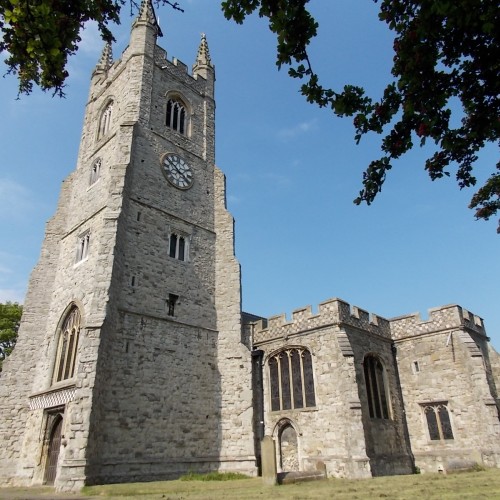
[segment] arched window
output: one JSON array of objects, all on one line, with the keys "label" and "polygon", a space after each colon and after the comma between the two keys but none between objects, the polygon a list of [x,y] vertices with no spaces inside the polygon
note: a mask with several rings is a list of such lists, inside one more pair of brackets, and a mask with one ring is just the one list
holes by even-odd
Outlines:
[{"label": "arched window", "polygon": [[86,231],[78,237],[77,241],[76,256],[75,263],[78,263],[86,259],[87,259],[89,251],[90,243],[90,231]]},{"label": "arched window", "polygon": [[99,124],[98,135],[98,139],[102,138],[109,133],[111,126],[112,121],[113,101],[110,101],[104,109],[100,117]]},{"label": "arched window", "polygon": [[386,385],[386,381],[385,370],[380,360],[375,356],[371,355],[367,355],[364,360],[364,375],[367,393],[370,418],[375,418],[390,419],[390,411],[388,393]]},{"label": "arched window", "polygon": [[74,375],[80,328],[81,316],[78,307],[73,306],[67,314],[63,322],[59,336],[55,367],[53,377],[53,382],[57,382],[68,379],[71,379]]},{"label": "arched window", "polygon": [[268,362],[269,366],[271,401],[271,410],[273,411],[311,407],[315,407],[314,379],[313,375],[312,358],[310,352],[304,348],[298,347],[283,350],[271,357]]},{"label": "arched window", "polygon": [[445,403],[431,403],[427,404],[422,404],[426,419],[430,440],[443,440],[454,439],[450,418],[448,411],[447,404]]},{"label": "arched window", "polygon": [[101,159],[96,159],[93,164],[90,175],[90,180],[89,185],[93,185],[99,179],[100,175],[100,171],[102,162]]},{"label": "arched window", "polygon": [[170,99],[167,101],[166,118],[166,125],[176,131],[185,136],[187,132],[187,127],[186,110],[185,106],[177,100]]},{"label": "arched window", "polygon": [[173,233],[171,233],[169,237],[169,256],[176,259],[183,261],[188,261],[188,240],[184,236]]}]

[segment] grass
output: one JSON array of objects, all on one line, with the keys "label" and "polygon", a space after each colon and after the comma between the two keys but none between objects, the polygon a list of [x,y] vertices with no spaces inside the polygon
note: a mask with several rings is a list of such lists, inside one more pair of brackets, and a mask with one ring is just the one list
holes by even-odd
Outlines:
[{"label": "grass", "polygon": [[244,479],[249,479],[249,476],[240,473],[228,472],[227,473],[213,472],[203,474],[191,472],[179,478],[180,481],[224,481]]},{"label": "grass", "polygon": [[289,499],[295,500],[320,499],[351,500],[356,499],[367,499],[374,500],[380,498],[391,500],[437,499],[441,500],[456,499],[500,499],[500,472],[497,468],[488,470],[446,475],[430,474],[384,477],[361,480],[333,479],[281,486],[265,486],[260,478],[240,479],[232,482],[227,476],[221,482],[220,477],[227,474],[217,474],[210,480],[201,480],[200,475],[189,475],[185,480],[145,483],[136,483],[86,487],[81,493],[86,496],[112,499],[129,498],[149,500],[187,500],[191,499],[206,500],[222,500]]}]

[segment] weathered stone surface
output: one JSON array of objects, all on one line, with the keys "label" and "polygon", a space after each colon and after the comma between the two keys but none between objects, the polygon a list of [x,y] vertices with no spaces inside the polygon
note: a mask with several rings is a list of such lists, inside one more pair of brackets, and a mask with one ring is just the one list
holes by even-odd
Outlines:
[{"label": "weathered stone surface", "polygon": [[[263,354],[264,425],[265,433],[273,436],[277,443],[278,471],[292,470],[286,458],[287,448],[280,443],[282,427],[292,425],[299,437],[299,470],[312,470],[321,459],[329,475],[357,477],[376,475],[411,473],[415,465],[424,471],[442,471],[456,467],[456,463],[476,463],[492,466],[500,466],[499,424],[498,411],[499,356],[488,343],[482,319],[455,305],[432,309],[426,322],[415,314],[386,320],[336,299],[319,304],[319,314],[313,315],[310,306],[294,311],[291,322],[283,315],[251,322],[248,328],[253,334],[254,348]],[[310,350],[313,360],[316,407],[271,411],[269,358],[292,347]],[[370,414],[364,365],[367,355],[375,355],[384,366],[384,381],[389,398],[389,418],[374,418]],[[424,409],[434,407],[445,405],[449,416],[454,439],[431,439]]]},{"label": "weathered stone surface", "polygon": [[[215,166],[215,134],[214,71],[204,37],[191,75],[183,62],[167,59],[166,52],[155,44],[158,31],[150,0],[144,0],[131,34],[130,45],[115,63],[106,49],[92,76],[76,170],[63,182],[57,211],[47,225],[39,262],[32,272],[16,349],[4,363],[0,381],[0,484],[25,486],[54,481],[59,490],[78,490],[83,484],[168,479],[190,471],[238,471],[255,475],[258,466],[269,478],[292,471],[300,476],[332,476],[362,478],[373,475],[411,473],[415,465],[425,471],[445,471],[476,463],[499,467],[500,459],[498,404],[500,358],[489,344],[482,319],[455,305],[432,309],[426,321],[414,314],[387,320],[336,298],[322,302],[314,315],[310,306],[294,310],[290,322],[284,314],[265,319],[241,311],[240,266],[234,255],[234,222],[226,207],[225,175]],[[180,155],[190,166],[195,180],[188,189],[178,189],[168,181],[161,165],[167,154]],[[181,101],[185,111],[185,134],[167,125],[169,99]],[[77,308],[80,313],[78,342],[63,341],[68,313]],[[169,244],[173,235],[184,243],[184,258]],[[268,450],[259,447],[264,434]],[[97,159],[101,169],[96,177],[94,169]]]},{"label": "weathered stone surface", "polygon": [[[201,57],[192,76],[179,60],[167,61],[165,51],[156,45],[156,27],[148,16],[134,23],[129,45],[118,61],[97,67],[92,79],[76,170],[65,180],[57,212],[48,225],[41,258],[32,276],[16,353],[5,363],[0,386],[0,431],[3,443],[0,452],[0,474],[2,483],[29,485],[43,483],[51,437],[50,418],[56,411],[64,416],[55,484],[58,489],[73,490],[85,484],[170,478],[189,471],[229,470],[256,473],[252,424],[251,357],[248,348],[241,343],[240,267],[234,255],[233,219],[226,210],[224,176],[215,166],[215,135],[214,69]],[[71,303],[79,308],[82,318],[74,377],[55,384],[53,374],[61,322]],[[167,152],[181,155],[195,174],[191,189],[176,189],[163,175],[161,160]],[[166,126],[166,103],[170,95],[183,100],[187,110],[185,135]],[[169,257],[170,233],[182,234],[187,243],[185,260]],[[88,256],[79,262],[74,259],[81,234],[89,234]],[[102,113],[112,102],[111,127],[104,135],[99,131]],[[88,185],[92,167],[98,158],[102,159],[98,180]],[[168,302],[173,294],[177,298],[173,314]]]}]

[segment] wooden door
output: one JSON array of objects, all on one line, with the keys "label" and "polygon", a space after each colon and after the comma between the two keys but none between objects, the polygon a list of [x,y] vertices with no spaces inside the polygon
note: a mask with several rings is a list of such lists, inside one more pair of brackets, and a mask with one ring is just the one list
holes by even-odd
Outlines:
[{"label": "wooden door", "polygon": [[55,478],[56,476],[58,460],[61,442],[61,436],[63,419],[60,415],[57,416],[52,428],[48,449],[47,461],[45,471],[44,484],[54,484]]}]

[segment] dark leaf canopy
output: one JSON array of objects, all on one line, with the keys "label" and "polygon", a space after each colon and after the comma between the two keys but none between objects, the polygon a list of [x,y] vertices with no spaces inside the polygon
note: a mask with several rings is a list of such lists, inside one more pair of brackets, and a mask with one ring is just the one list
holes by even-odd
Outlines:
[{"label": "dark leaf canopy", "polygon": [[[383,135],[381,143],[382,156],[369,164],[363,176],[363,188],[354,202],[371,204],[381,190],[387,174],[394,162],[417,144],[423,146],[428,140],[435,144],[435,151],[426,161],[424,167],[432,180],[454,173],[460,188],[476,185],[473,167],[479,152],[488,142],[500,143],[500,11],[497,0],[381,0],[379,17],[395,33],[392,77],[378,101],[367,96],[362,88],[350,85],[338,90],[323,87],[308,57],[307,46],[316,34],[318,25],[306,9],[308,0],[229,0],[222,3],[225,16],[241,24],[252,11],[269,20],[269,27],[277,36],[277,66],[288,65],[290,76],[304,80],[300,90],[309,102],[331,109],[336,116],[353,116],[356,142],[371,131]],[[500,163],[493,167],[491,178],[473,196],[470,205],[478,219],[489,219],[500,210]],[[458,115],[459,120],[451,120],[452,112]]]}]

